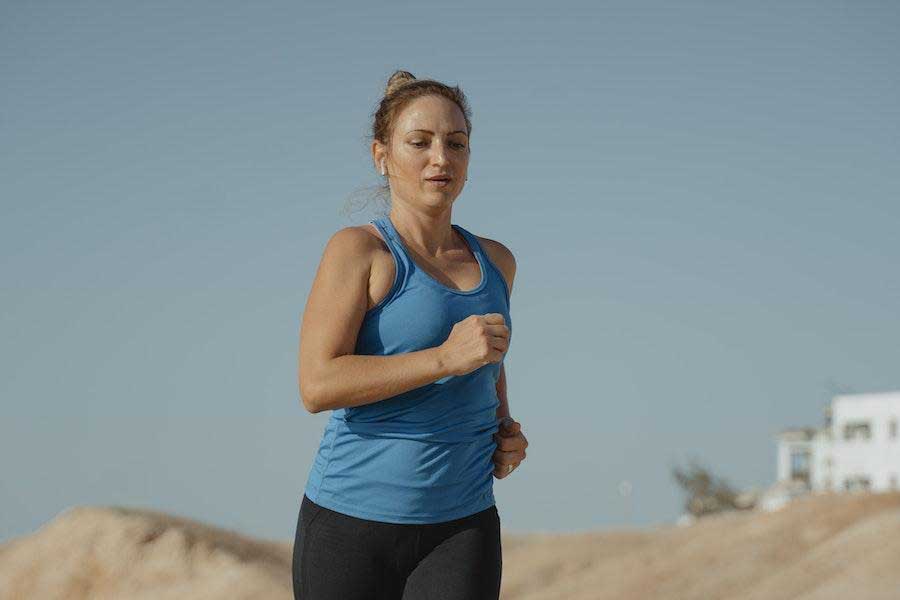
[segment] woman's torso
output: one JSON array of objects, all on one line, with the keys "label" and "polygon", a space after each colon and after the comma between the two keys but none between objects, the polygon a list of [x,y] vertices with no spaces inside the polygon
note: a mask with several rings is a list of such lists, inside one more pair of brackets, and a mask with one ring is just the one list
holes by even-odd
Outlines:
[{"label": "woman's torso", "polygon": [[[490,363],[463,376],[447,376],[432,383],[377,402],[332,411],[310,470],[305,492],[315,503],[360,518],[398,523],[433,523],[467,516],[494,504],[492,455],[496,448],[493,435],[497,430],[496,410],[499,403],[496,388],[501,363]],[[357,339],[355,354],[381,355],[405,353],[437,346],[446,340],[454,324],[473,314],[501,313],[511,331],[507,280],[473,234],[454,224],[480,266],[478,282],[463,289],[455,289],[449,277],[427,273],[401,240],[388,215],[369,222],[378,228],[394,263],[387,292],[383,289],[387,268],[373,266],[370,295],[380,299],[366,312]],[[467,276],[460,270],[451,280],[462,282]]]}]

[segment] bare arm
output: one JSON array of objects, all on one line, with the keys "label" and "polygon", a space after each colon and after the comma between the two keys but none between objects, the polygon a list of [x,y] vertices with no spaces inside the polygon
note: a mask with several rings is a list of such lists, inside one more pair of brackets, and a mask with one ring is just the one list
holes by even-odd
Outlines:
[{"label": "bare arm", "polygon": [[499,419],[503,417],[511,416],[510,414],[507,395],[507,391],[505,371],[505,366],[501,363],[499,376],[496,387],[498,396],[500,403],[497,409],[496,414],[497,418]]},{"label": "bare arm", "polygon": [[347,227],[335,233],[326,246],[305,307],[301,326],[298,368],[298,383],[303,406],[312,413],[373,403],[433,382],[450,374],[440,347],[393,355],[354,355],[358,333],[367,308],[369,277],[372,253],[378,242],[366,232],[354,227]]},{"label": "bare arm", "polygon": [[323,363],[318,375],[320,390],[312,399],[312,412],[364,405],[382,400],[431,383],[449,374],[444,370],[438,347],[392,355],[358,355],[352,354],[335,357]]},{"label": "bare arm", "polygon": [[[502,271],[511,297],[517,265],[515,258],[511,251],[504,245],[492,239],[480,237],[482,244],[488,251],[492,260]],[[495,415],[499,418],[510,416],[510,412],[507,391],[507,383],[504,363],[501,363],[498,380],[496,386],[497,394],[500,402]]]}]

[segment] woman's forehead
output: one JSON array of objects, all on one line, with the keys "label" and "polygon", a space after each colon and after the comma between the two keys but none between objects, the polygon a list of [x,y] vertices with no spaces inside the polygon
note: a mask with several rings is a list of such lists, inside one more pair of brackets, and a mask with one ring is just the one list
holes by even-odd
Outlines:
[{"label": "woman's forehead", "polygon": [[405,133],[418,129],[449,134],[454,131],[466,132],[465,120],[459,107],[451,101],[440,97],[428,96],[416,100],[404,109],[398,119],[398,129]]}]

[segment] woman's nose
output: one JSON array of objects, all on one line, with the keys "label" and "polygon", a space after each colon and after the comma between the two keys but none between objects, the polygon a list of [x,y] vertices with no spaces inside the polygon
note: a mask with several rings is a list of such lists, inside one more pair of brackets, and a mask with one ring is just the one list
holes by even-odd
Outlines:
[{"label": "woman's nose", "polygon": [[435,144],[431,154],[432,164],[444,164],[446,161],[446,154],[445,150],[441,144]]}]

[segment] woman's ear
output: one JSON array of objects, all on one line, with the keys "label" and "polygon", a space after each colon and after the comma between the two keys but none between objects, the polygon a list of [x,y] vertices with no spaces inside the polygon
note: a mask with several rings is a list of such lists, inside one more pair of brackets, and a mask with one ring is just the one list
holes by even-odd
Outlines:
[{"label": "woman's ear", "polygon": [[385,167],[384,162],[385,155],[383,145],[376,141],[372,143],[371,151],[374,165],[376,169],[380,172],[386,171]]}]

